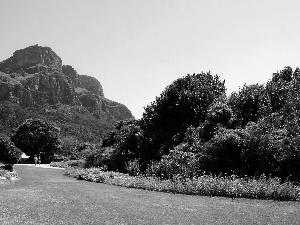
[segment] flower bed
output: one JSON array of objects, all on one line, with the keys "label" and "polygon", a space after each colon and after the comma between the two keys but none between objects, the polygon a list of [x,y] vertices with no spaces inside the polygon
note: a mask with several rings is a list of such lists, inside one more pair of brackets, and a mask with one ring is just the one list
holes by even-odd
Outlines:
[{"label": "flower bed", "polygon": [[121,186],[132,188],[136,188],[148,190],[175,193],[194,195],[219,196],[230,197],[235,198],[239,197],[259,199],[288,200],[300,201],[300,191],[299,187],[289,182],[282,183],[276,178],[266,178],[264,175],[257,179],[241,178],[234,176],[229,176],[223,177],[219,176],[205,175],[196,178],[188,179],[161,180],[161,179],[153,177],[137,176],[130,176],[126,174],[108,171],[103,171],[98,168],[80,169],[68,168],[64,171],[64,175],[76,178],[76,179]]},{"label": "flower bed", "polygon": [[19,178],[17,174],[15,172],[11,172],[3,169],[0,169],[0,179],[5,180],[12,180],[17,179]]}]

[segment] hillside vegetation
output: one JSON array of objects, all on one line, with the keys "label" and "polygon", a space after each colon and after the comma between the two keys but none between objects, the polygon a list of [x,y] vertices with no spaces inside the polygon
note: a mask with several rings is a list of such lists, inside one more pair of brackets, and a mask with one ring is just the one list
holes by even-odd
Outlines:
[{"label": "hillside vegetation", "polygon": [[113,151],[108,167],[113,170],[124,171],[150,171],[154,176],[166,179],[172,179],[178,175],[188,178],[200,176],[203,172],[218,175],[232,175],[256,177],[263,175],[270,177],[279,177],[282,182],[287,180],[299,182],[300,178],[300,165],[299,118],[300,106],[299,102],[300,86],[300,70],[285,67],[282,71],[275,73],[265,85],[256,84],[243,86],[237,93],[233,93],[229,96],[225,95],[225,82],[220,80],[218,76],[207,73],[188,75],[175,81],[164,90],[156,100],[146,107],[143,116],[140,120],[119,121],[113,131],[109,133],[103,143],[103,147],[112,147]]},{"label": "hillside vegetation", "polygon": [[9,136],[15,128],[29,118],[38,118],[55,124],[61,128],[61,137],[75,137],[82,142],[86,141],[90,142],[99,143],[105,134],[111,130],[115,122],[120,120],[133,118],[129,109],[124,105],[105,98],[101,83],[96,78],[86,75],[79,75],[75,69],[69,65],[63,65],[61,58],[50,48],[36,45],[15,51],[11,57],[0,62],[0,132]]}]

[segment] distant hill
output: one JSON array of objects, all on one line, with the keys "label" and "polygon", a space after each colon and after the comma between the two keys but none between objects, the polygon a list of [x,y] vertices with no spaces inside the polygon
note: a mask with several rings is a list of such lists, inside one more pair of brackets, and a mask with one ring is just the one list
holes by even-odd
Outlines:
[{"label": "distant hill", "polygon": [[116,121],[133,118],[131,111],[124,105],[105,98],[101,84],[96,78],[86,75],[79,75],[73,67],[68,65],[63,65],[61,59],[51,48],[35,45],[14,52],[12,57],[0,62],[0,132],[10,134],[13,129],[26,119],[31,117],[38,118],[42,118],[54,123],[60,127],[62,135],[69,136],[76,136],[78,139],[86,141],[99,141],[105,132],[110,130]]}]

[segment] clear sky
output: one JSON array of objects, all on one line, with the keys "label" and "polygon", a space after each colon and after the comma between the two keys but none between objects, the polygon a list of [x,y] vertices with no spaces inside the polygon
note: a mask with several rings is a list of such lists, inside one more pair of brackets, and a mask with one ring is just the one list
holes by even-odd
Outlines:
[{"label": "clear sky", "polygon": [[73,66],[79,74],[84,74],[96,77],[103,86],[105,96],[110,99],[124,104],[130,109],[136,118],[140,118],[146,105],[155,100],[165,88],[175,80],[189,74],[211,71],[212,74],[218,74],[221,79],[225,79],[228,94],[238,90],[243,84],[264,83],[270,79],[273,73],[287,66],[294,68],[300,65],[300,0],[150,0],[0,0],[0,61],[10,57],[14,51],[36,44],[50,47],[62,58],[63,64]]}]

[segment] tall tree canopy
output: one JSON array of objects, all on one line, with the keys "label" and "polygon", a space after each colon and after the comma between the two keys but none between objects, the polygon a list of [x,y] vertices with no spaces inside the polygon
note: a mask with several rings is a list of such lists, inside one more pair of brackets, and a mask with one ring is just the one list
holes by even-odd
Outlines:
[{"label": "tall tree canopy", "polygon": [[28,119],[19,126],[19,127],[14,130],[11,139],[16,146],[20,149],[27,155],[33,156],[41,153],[47,155],[52,155],[59,149],[60,145],[60,138],[59,140],[60,129],[57,127],[43,120],[39,119]]},{"label": "tall tree canopy", "polygon": [[197,126],[206,119],[207,110],[210,104],[218,98],[225,95],[226,88],[225,87],[225,81],[221,81],[218,75],[212,75],[209,73],[188,75],[175,81],[164,90],[160,96],[156,98],[156,100],[146,107],[141,122],[141,127],[144,132],[145,137],[148,141],[147,146],[153,151],[154,148],[156,153],[158,149],[163,148],[160,154],[168,152],[170,145],[172,145],[172,138],[179,132],[184,132],[190,126]]},{"label": "tall tree canopy", "polygon": [[255,84],[250,85],[244,85],[242,89],[240,89],[238,93],[232,93],[229,98],[229,105],[232,110],[237,121],[238,125],[243,126],[250,122],[256,122],[259,117],[264,115],[270,113],[271,109],[270,99],[263,85]]}]

